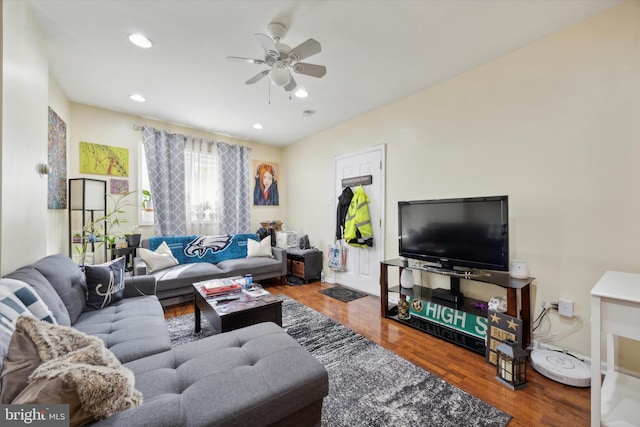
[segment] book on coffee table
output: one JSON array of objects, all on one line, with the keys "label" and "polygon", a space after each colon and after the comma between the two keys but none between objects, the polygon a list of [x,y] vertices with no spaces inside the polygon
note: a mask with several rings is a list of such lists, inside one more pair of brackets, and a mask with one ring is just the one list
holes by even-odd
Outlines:
[{"label": "book on coffee table", "polygon": [[227,293],[241,290],[245,279],[239,275],[235,277],[226,278],[218,279],[213,279],[205,281],[199,282],[196,284],[200,286],[203,291],[207,296]]}]

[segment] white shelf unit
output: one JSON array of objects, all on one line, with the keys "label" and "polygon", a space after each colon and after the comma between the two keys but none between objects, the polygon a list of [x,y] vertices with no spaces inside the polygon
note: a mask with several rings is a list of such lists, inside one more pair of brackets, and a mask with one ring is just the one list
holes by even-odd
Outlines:
[{"label": "white shelf unit", "polygon": [[[636,323],[640,312],[640,274],[611,271],[607,271],[591,290],[591,355],[592,359],[591,372],[591,426],[637,426],[640,419],[640,378],[628,375],[616,370],[615,361],[615,337],[619,336],[640,341],[640,326]],[[604,379],[601,383],[601,347],[603,333],[606,337],[606,370]]]}]

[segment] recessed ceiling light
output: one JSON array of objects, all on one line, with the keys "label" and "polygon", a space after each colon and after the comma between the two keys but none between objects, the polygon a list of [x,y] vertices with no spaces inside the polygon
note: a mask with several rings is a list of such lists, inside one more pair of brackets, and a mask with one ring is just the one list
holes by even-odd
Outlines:
[{"label": "recessed ceiling light", "polygon": [[135,33],[137,34],[133,34],[129,35],[129,40],[134,44],[139,47],[146,49],[152,47],[152,42],[147,38],[141,34]]},{"label": "recessed ceiling light", "polygon": [[263,126],[259,123],[255,123],[253,126],[254,129],[263,129]]},{"label": "recessed ceiling light", "polygon": [[132,94],[131,96],[130,94],[130,99],[131,99],[137,102],[145,102],[146,100],[142,95],[138,94]]},{"label": "recessed ceiling light", "polygon": [[304,98],[308,96],[308,92],[303,89],[299,89],[295,92],[295,96],[300,98]]}]

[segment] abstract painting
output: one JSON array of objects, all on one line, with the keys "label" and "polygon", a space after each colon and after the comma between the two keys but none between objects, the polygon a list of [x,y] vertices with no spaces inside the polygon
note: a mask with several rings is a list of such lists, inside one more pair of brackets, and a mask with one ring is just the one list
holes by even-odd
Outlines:
[{"label": "abstract painting", "polygon": [[107,175],[129,177],[129,150],[126,148],[104,145],[80,141],[80,173]]},{"label": "abstract painting", "polygon": [[48,176],[48,183],[47,206],[50,209],[66,209],[67,205],[67,174],[66,151],[66,124],[49,106],[48,111],[48,164],[51,168],[51,172]]},{"label": "abstract painting", "polygon": [[125,194],[129,192],[129,183],[127,179],[111,179],[110,182],[110,193],[113,194]]}]

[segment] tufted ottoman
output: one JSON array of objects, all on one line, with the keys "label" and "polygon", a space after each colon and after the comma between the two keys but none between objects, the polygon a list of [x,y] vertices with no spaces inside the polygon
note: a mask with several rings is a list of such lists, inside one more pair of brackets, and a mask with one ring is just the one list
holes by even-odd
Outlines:
[{"label": "tufted ottoman", "polygon": [[[307,352],[281,328],[273,323],[262,323],[179,346],[171,350],[124,364],[135,373],[136,388],[144,394],[144,405],[127,410],[128,421],[135,419],[144,420],[146,425],[161,426],[263,426],[268,425],[291,426],[320,426],[322,402],[328,391],[328,375],[323,365]],[[121,413],[108,418],[95,425],[119,425]]]}]

